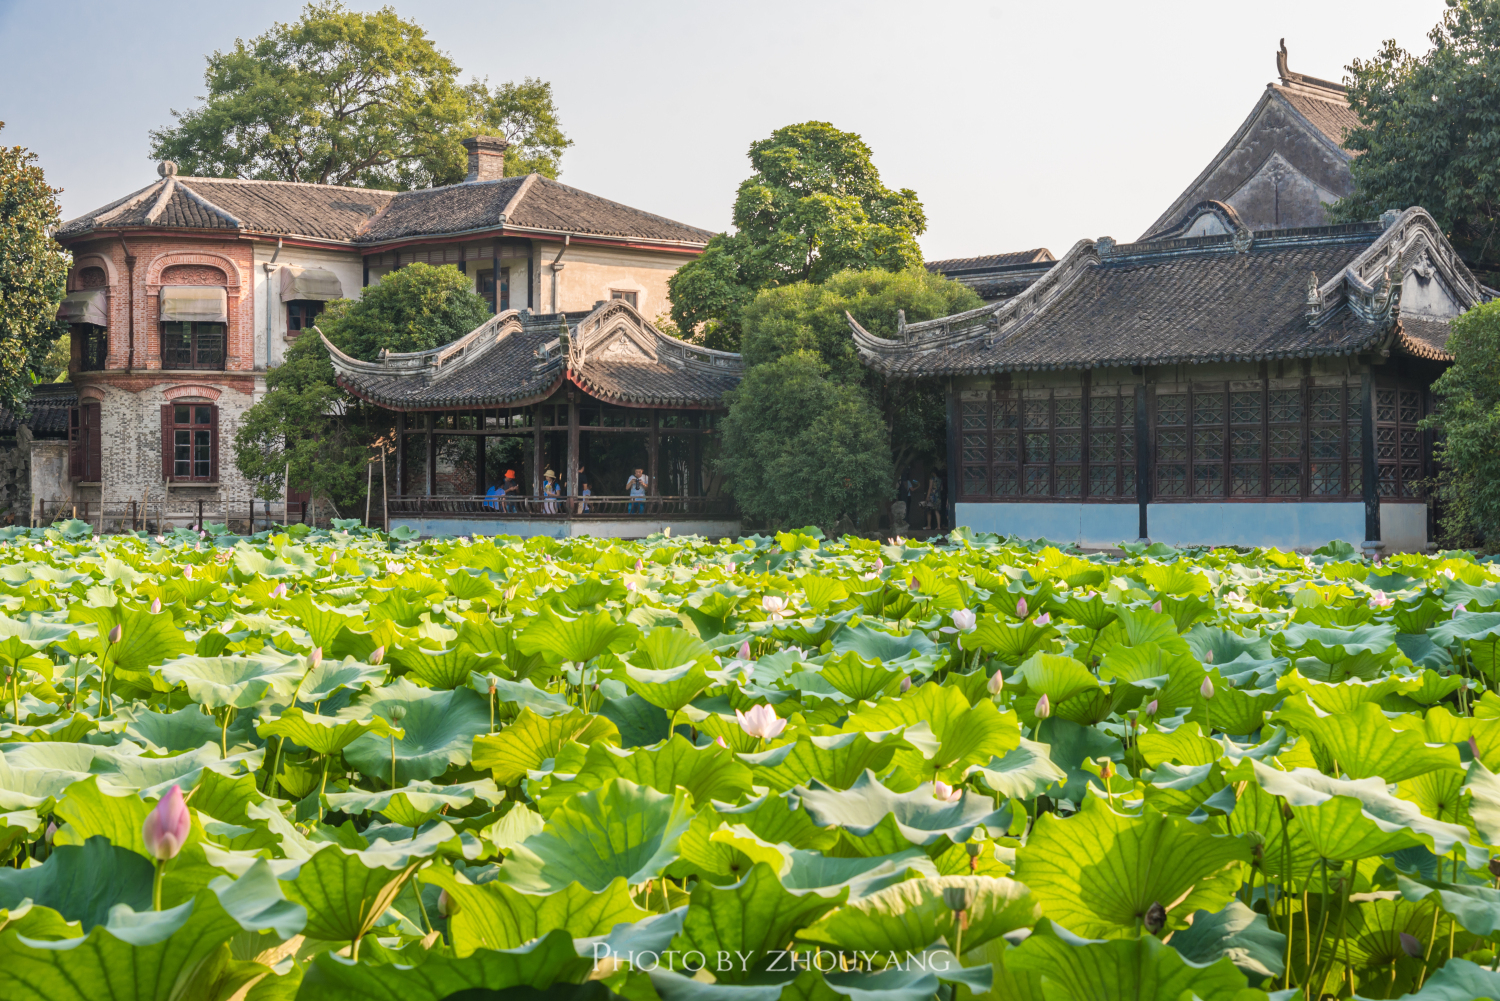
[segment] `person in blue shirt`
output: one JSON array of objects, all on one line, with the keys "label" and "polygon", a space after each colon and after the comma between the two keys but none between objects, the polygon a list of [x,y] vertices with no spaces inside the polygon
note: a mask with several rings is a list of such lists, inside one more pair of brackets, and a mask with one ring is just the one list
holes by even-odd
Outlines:
[{"label": "person in blue shirt", "polygon": [[504,494],[499,485],[491,485],[486,492],[483,507],[488,510],[492,510],[496,511],[500,510],[500,497]]},{"label": "person in blue shirt", "polygon": [[649,484],[649,478],[639,466],[627,481],[626,487],[631,500],[627,509],[627,513],[645,513],[645,505],[644,500]]}]

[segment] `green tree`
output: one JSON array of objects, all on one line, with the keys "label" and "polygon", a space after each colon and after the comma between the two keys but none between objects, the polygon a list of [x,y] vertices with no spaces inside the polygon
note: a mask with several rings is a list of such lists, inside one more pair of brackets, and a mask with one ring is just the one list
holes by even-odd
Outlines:
[{"label": "green tree", "polygon": [[1430,212],[1462,255],[1476,268],[1493,271],[1500,265],[1500,171],[1494,150],[1500,147],[1500,0],[1447,0],[1449,8],[1428,36],[1433,49],[1416,57],[1389,40],[1371,60],[1356,59],[1348,68],[1349,102],[1362,123],[1348,133],[1344,146],[1360,153],[1350,164],[1357,191],[1334,206],[1333,215],[1341,220],[1373,219],[1385,210],[1422,206]]},{"label": "green tree", "polygon": [[[266,499],[280,497],[289,465],[292,481],[349,512],[362,503],[366,486],[365,468],[380,438],[388,438],[393,428],[390,412],[353,397],[335,385],[329,354],[315,333],[300,338],[289,348],[284,363],[268,374],[266,396],[246,412],[235,434],[236,465]],[[365,289],[361,299],[331,301],[317,320],[319,329],[345,354],[373,361],[383,348],[395,352],[425,350],[456,340],[490,318],[488,302],[470,291],[468,279],[452,266],[435,267],[417,263],[386,275],[379,284]]]},{"label": "green tree", "polygon": [[1455,362],[1434,382],[1432,389],[1439,405],[1423,426],[1440,431],[1436,449],[1441,471],[1435,490],[1443,504],[1442,530],[1449,544],[1468,547],[1480,544],[1492,550],[1500,546],[1500,300],[1479,305],[1452,321],[1447,348]]},{"label": "green tree", "polygon": [[730,411],[722,425],[724,454],[719,465],[743,514],[780,526],[814,524],[829,530],[843,516],[857,522],[876,511],[892,493],[894,476],[879,415],[862,386],[830,380],[828,367],[814,352],[801,349],[749,369],[741,385],[730,394]]},{"label": "green tree", "polygon": [[68,259],[49,235],[61,218],[56,196],[61,190],[47,185],[42,169],[35,165],[36,156],[21,146],[0,149],[0,404],[10,408],[23,408],[32,381],[43,371],[49,349],[68,329],[54,318],[66,290]]},{"label": "green tree", "polygon": [[277,23],[263,35],[207,57],[204,104],[186,112],[173,111],[176,125],[151,132],[152,158],[176,160],[186,175],[252,178],[403,189],[462,181],[468,161],[460,140],[488,128],[501,131],[515,146],[514,160],[508,152],[506,167],[529,168],[555,177],[559,157],[569,142],[561,132],[549,85],[536,79],[491,89],[482,81],[460,86],[457,65],[434,45],[420,25],[400,18],[390,6],[373,13],[351,11],[335,0],[308,4],[296,23]]},{"label": "green tree", "polygon": [[822,284],[801,283],[779,286],[760,293],[743,311],[742,351],[747,366],[763,365],[796,351],[813,351],[828,368],[829,379],[862,386],[883,418],[891,460],[898,472],[917,460],[940,463],[944,460],[946,410],[942,386],[935,380],[888,380],[860,363],[850,334],[846,314],[851,315],[874,334],[894,337],[901,313],[911,324],[979,307],[983,301],[966,286],[920,267],[893,272],[878,269],[839,272]]},{"label": "green tree", "polygon": [[752,144],[748,153],[755,173],[740,185],[733,208],[734,232],[714,236],[703,255],[679,269],[669,281],[675,323],[682,331],[697,331],[706,344],[733,350],[739,342],[741,313],[758,291],[795,282],[821,283],[840,271],[879,268],[897,272],[922,262],[916,239],[925,229],[926,217],[914,190],[885,188],[871,158],[871,151],[858,135],[841,131],[822,121],[787,126]]}]

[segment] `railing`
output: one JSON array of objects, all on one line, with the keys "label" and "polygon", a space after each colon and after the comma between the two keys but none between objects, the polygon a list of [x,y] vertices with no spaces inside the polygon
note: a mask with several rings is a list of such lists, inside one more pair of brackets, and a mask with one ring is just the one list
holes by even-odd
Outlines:
[{"label": "railing", "polygon": [[639,518],[729,517],[733,516],[733,504],[728,498],[692,496],[652,496],[633,498],[627,496],[551,497],[512,494],[501,496],[471,495],[393,496],[388,499],[389,517],[455,517],[471,519],[570,518]]},{"label": "railing", "polygon": [[248,499],[230,505],[221,500],[164,503],[158,495],[143,504],[135,500],[106,502],[63,499],[38,499],[32,504],[31,521],[34,526],[44,526],[71,519],[86,522],[105,535],[142,530],[155,533],[181,526],[200,528],[207,523],[219,522],[233,525],[236,532],[247,528],[250,533],[275,526],[308,521],[312,505],[294,500],[289,504]]}]

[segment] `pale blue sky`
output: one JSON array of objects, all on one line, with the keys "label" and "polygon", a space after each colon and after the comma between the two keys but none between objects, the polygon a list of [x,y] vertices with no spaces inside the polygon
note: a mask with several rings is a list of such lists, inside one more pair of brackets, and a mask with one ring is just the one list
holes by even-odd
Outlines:
[{"label": "pale blue sky", "polygon": [[[497,82],[532,75],[552,81],[566,132],[577,144],[564,156],[562,180],[597,194],[700,226],[725,228],[735,188],[748,173],[746,146],[781,125],[818,118],[864,136],[887,185],[915,188],[927,208],[930,228],[921,241],[928,260],[1046,246],[1060,255],[1080,237],[1135,238],[1174,199],[1239,125],[1272,77],[1278,38],[1286,36],[1293,70],[1337,80],[1352,57],[1371,57],[1385,37],[1425,52],[1425,36],[1444,10],[1443,0],[1171,0],[1167,2],[857,2],[649,3],[494,1],[480,4],[397,2],[469,74]],[[204,55],[297,15],[297,2],[0,0],[0,143],[33,148],[61,196],[68,218],[154,180],[146,134],[202,95]]]}]

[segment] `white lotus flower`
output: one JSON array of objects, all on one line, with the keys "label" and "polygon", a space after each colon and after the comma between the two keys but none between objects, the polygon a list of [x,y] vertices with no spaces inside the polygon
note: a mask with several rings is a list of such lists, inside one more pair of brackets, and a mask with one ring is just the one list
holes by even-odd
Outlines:
[{"label": "white lotus flower", "polygon": [[951,802],[958,800],[962,794],[962,790],[951,787],[946,783],[940,780],[935,780],[933,784],[934,786],[934,797],[940,801]]},{"label": "white lotus flower", "polygon": [[751,736],[766,740],[773,739],[785,729],[786,721],[779,718],[768,704],[758,704],[748,714],[736,709],[736,718],[743,731]]},{"label": "white lotus flower", "polygon": [[791,612],[792,604],[787,598],[775,595],[765,595],[762,600],[762,607],[772,622],[779,622]]},{"label": "white lotus flower", "polygon": [[957,629],[965,632],[973,630],[976,626],[977,616],[974,611],[966,608],[955,610],[951,616],[953,626]]}]

